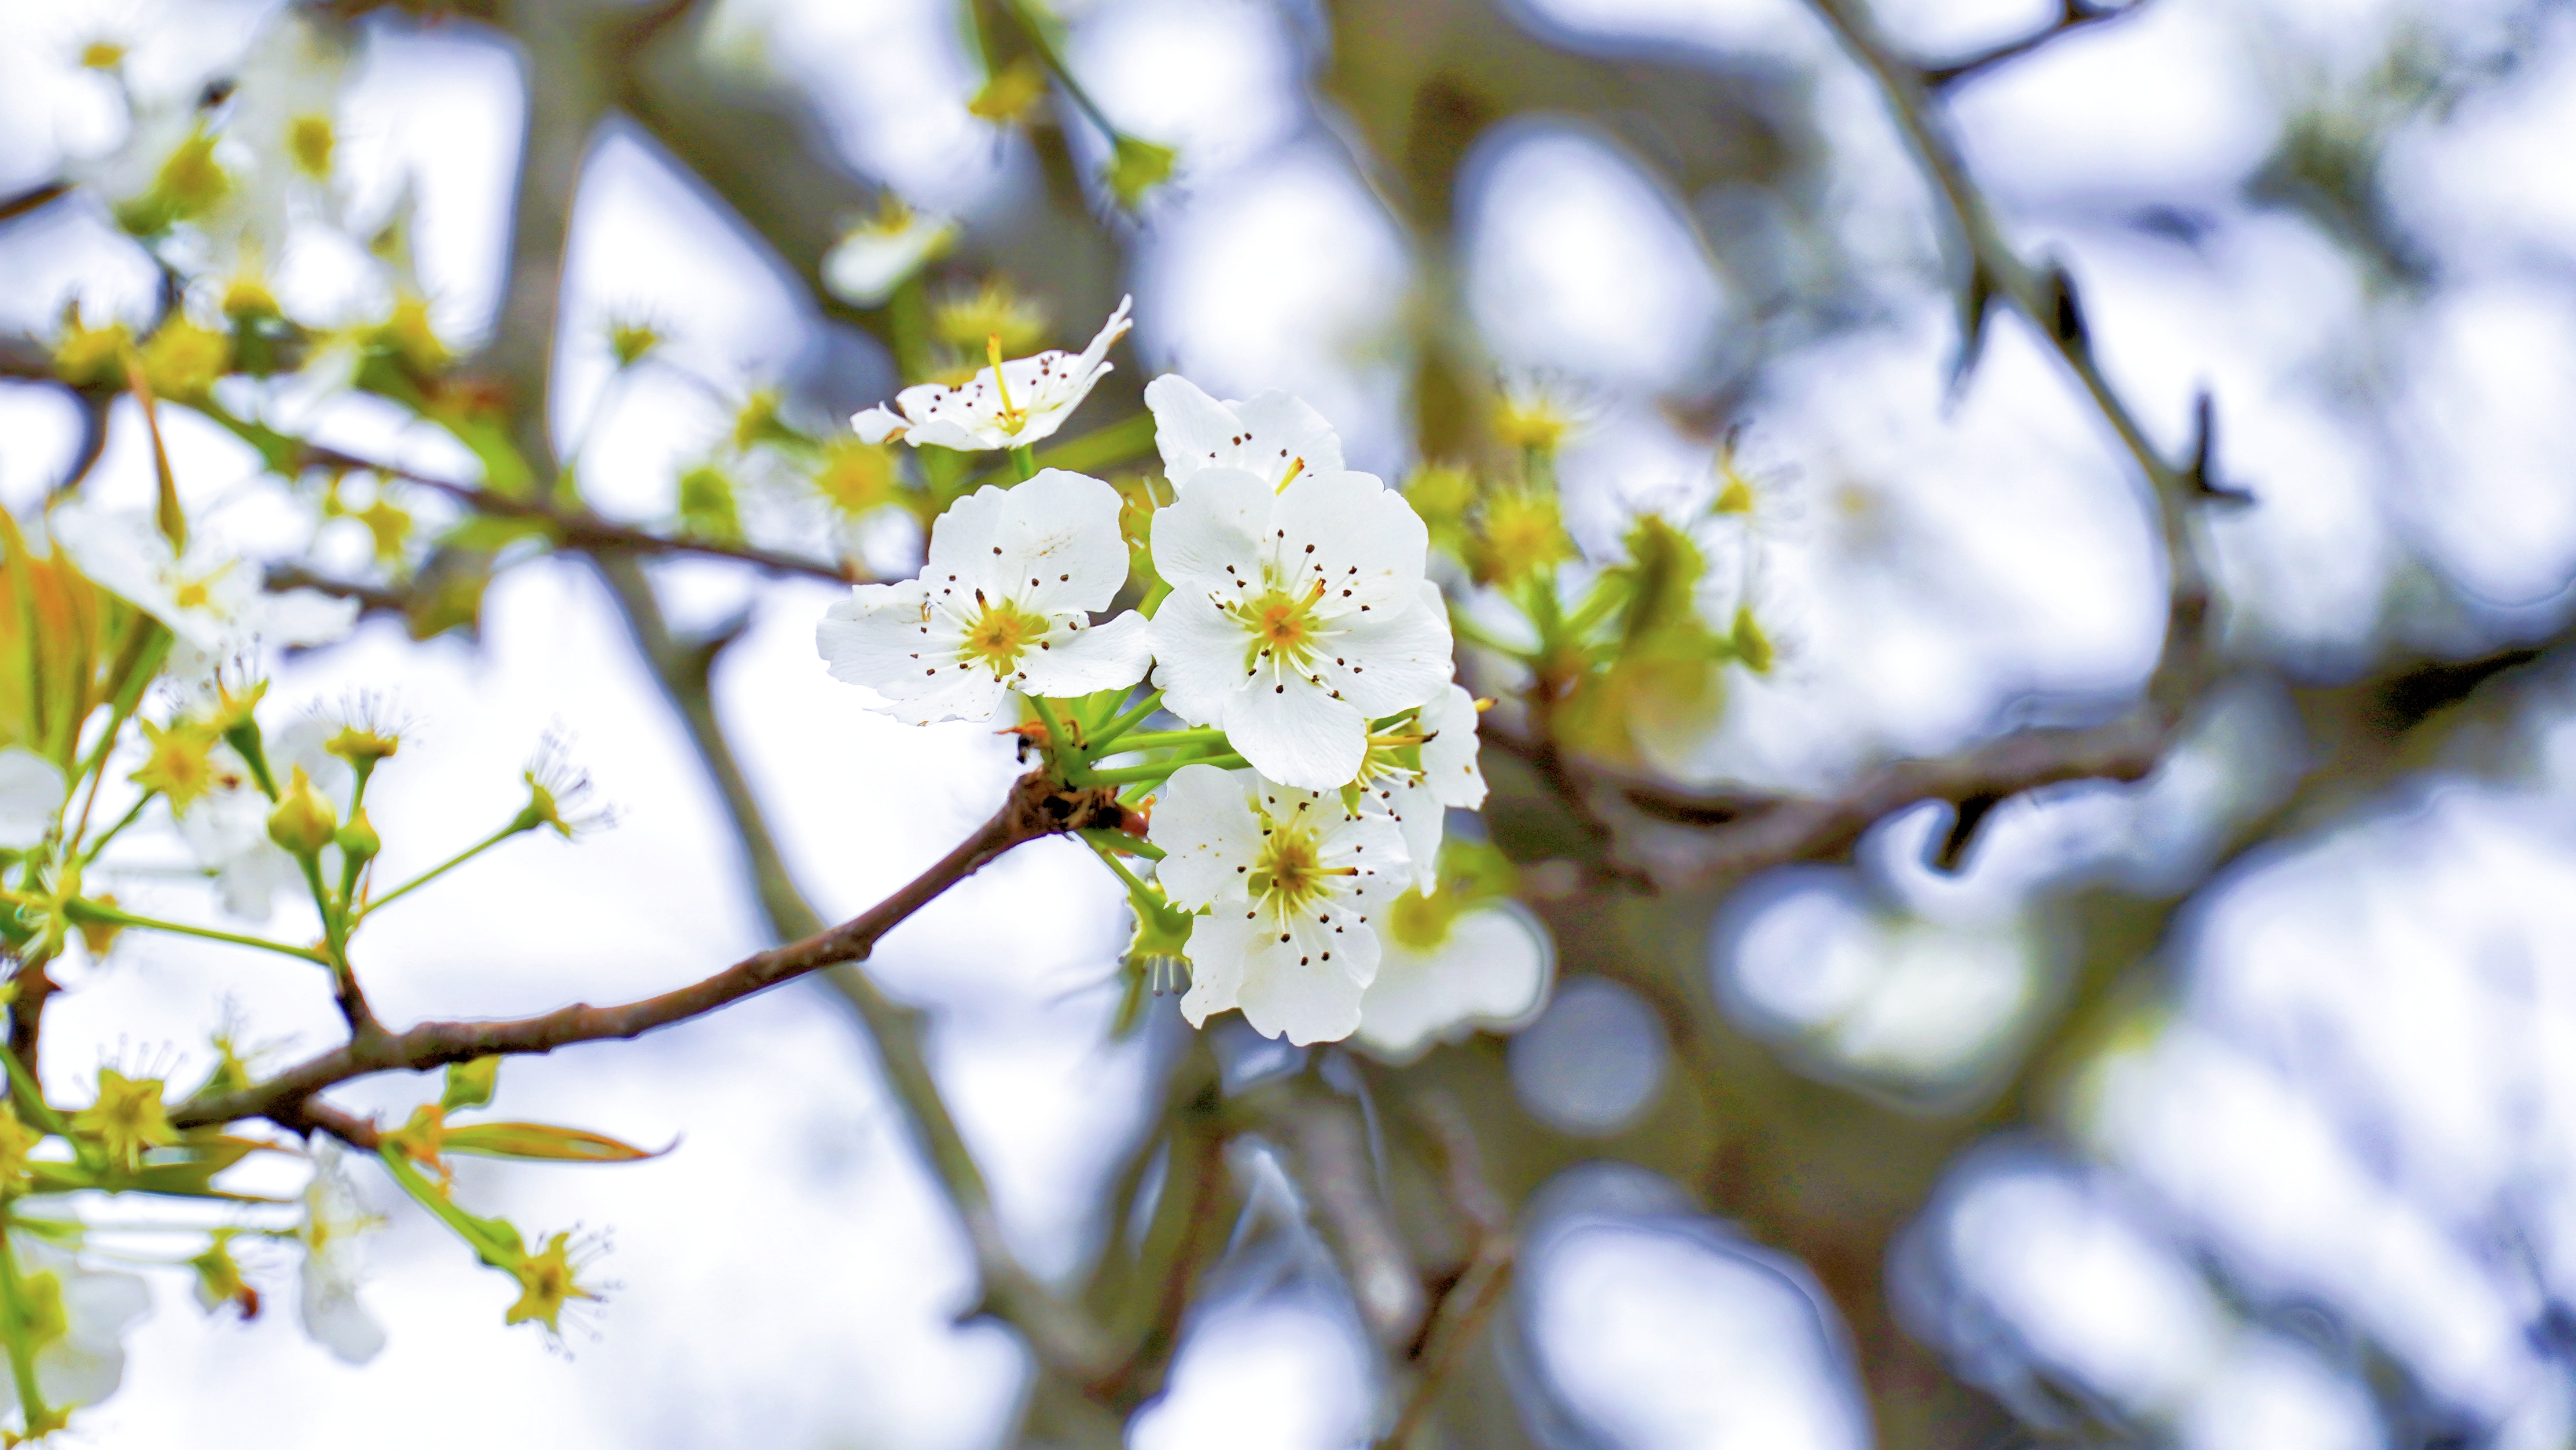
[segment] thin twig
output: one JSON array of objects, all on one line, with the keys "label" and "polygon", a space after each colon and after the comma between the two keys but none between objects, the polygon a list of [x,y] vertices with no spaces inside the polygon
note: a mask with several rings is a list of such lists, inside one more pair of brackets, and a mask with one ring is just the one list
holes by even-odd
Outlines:
[{"label": "thin twig", "polygon": [[1970,57],[1922,71],[1925,84],[1935,90],[1943,90],[2042,47],[2068,33],[2135,13],[2143,7],[2144,0],[2123,4],[2103,4],[2096,0],[2062,0],[2060,14],[2047,24],[2027,34]]},{"label": "thin twig", "polygon": [[537,1016],[507,1021],[422,1023],[398,1033],[378,1029],[242,1090],[187,1100],[169,1114],[175,1126],[188,1127],[264,1117],[295,1125],[302,1105],[316,1092],[353,1078],[388,1071],[419,1070],[496,1054],[538,1054],[580,1042],[630,1038],[698,1016],[833,964],[864,959],[885,933],[998,855],[1027,841],[1093,824],[1103,810],[1116,814],[1102,792],[1067,792],[1034,770],[1016,782],[1001,808],[948,855],[872,908],[828,930],[752,955],[693,984],[611,1008],[576,1004]]},{"label": "thin twig", "polygon": [[325,447],[308,445],[300,453],[299,466],[370,472],[445,494],[475,511],[497,517],[539,521],[560,547],[597,553],[656,555],[678,554],[733,560],[773,572],[825,579],[841,583],[867,582],[865,574],[852,566],[837,566],[796,555],[749,546],[669,537],[612,522],[588,510],[498,494],[485,489]]}]

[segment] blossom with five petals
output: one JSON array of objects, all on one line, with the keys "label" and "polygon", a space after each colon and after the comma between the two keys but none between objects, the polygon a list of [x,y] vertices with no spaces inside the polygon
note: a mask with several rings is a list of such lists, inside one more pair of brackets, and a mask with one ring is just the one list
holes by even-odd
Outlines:
[{"label": "blossom with five petals", "polygon": [[1226,467],[1201,469],[1175,504],[1155,516],[1152,545],[1155,567],[1173,589],[1151,622],[1156,681],[1168,709],[1194,724],[1219,726],[1246,761],[1271,779],[1307,789],[1334,790],[1357,778],[1366,756],[1370,719],[1423,706],[1448,685],[1454,668],[1448,618],[1436,585],[1424,579],[1427,529],[1407,503],[1369,474],[1346,471],[1301,473],[1282,490],[1252,472]]},{"label": "blossom with five petals", "polygon": [[1084,475],[1049,469],[1010,489],[989,486],[959,501],[935,522],[923,572],[909,582],[859,586],[829,609],[817,630],[817,645],[834,678],[867,687],[883,699],[887,712],[916,725],[947,719],[989,720],[1011,689],[1034,695],[1071,696],[1134,684],[1147,669],[1147,621],[1132,612],[1095,627],[1088,615],[1108,606],[1128,575],[1128,551],[1119,529],[1119,497],[1109,485]]},{"label": "blossom with five petals", "polygon": [[1294,474],[1343,472],[1343,452],[1336,432],[1314,408],[1286,392],[1270,389],[1246,401],[1218,401],[1178,374],[1165,374],[1149,383],[1143,396],[1156,422],[1156,437],[1173,490],[1182,492],[1199,472],[1215,468],[1242,469],[1279,488]]},{"label": "blossom with five petals", "polygon": [[1079,357],[1055,350],[1004,362],[996,339],[990,365],[959,387],[924,382],[900,391],[891,410],[880,405],[853,416],[852,429],[863,441],[874,444],[900,439],[918,446],[935,446],[968,451],[1015,448],[1051,436],[1112,365],[1105,360],[1109,347],[1129,329],[1130,298],[1123,301]]},{"label": "blossom with five petals", "polygon": [[1194,920],[1186,948],[1193,983],[1179,1005],[1194,1027],[1229,1007],[1239,1007],[1255,1030],[1300,1045],[1344,1038],[1361,1023],[1361,999],[1378,966],[1381,945],[1369,919],[1409,880],[1401,835],[1390,820],[1349,813],[1338,796],[1279,785],[1254,773],[1195,763],[1173,773],[1157,799],[1149,840],[1165,853],[1156,871],[1171,903],[1184,910],[1210,909]]},{"label": "blossom with five petals", "polygon": [[1393,820],[1402,832],[1420,891],[1434,891],[1447,808],[1474,809],[1482,805],[1488,790],[1479,765],[1478,712],[1473,697],[1453,683],[1422,707],[1412,729],[1397,727],[1391,744],[1373,736],[1360,777],[1364,792],[1361,811]]}]

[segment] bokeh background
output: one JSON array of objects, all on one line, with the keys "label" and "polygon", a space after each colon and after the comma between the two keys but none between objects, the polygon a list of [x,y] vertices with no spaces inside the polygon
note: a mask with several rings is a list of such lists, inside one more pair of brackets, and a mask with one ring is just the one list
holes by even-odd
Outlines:
[{"label": "bokeh background", "polygon": [[[1569,886],[1551,906],[1565,971],[1549,1013],[1520,1035],[1441,1049],[1431,1063],[1497,1130],[1523,1256],[1445,1443],[1796,1450],[2074,1440],[2248,1450],[2564,1446],[2576,1432],[2576,683],[2562,657],[2576,527],[2576,23],[2566,4],[2467,0],[2152,0],[1958,86],[1941,105],[2015,244],[2076,277],[2104,368],[2169,453],[2212,393],[2221,472],[2257,502],[2206,516],[2228,668],[2144,782],[2055,786],[1998,808],[1957,871],[1933,869],[1944,807],[1883,819],[1845,862],[1784,867],[1718,893]],[[2001,316],[1963,378],[1945,225],[1874,84],[1793,0],[1060,0],[1068,62],[1119,127],[1179,149],[1179,173],[1131,216],[1087,180],[1107,151],[1093,127],[998,128],[966,110],[984,80],[952,0],[705,0],[642,55],[579,157],[550,413],[593,507],[648,526],[756,386],[821,419],[886,397],[894,364],[812,281],[823,249],[885,189],[965,223],[944,283],[1008,274],[1075,346],[1126,292],[1139,319],[1095,422],[1170,369],[1222,396],[1297,391],[1390,481],[1455,449],[1493,376],[1542,377],[1584,403],[1561,469],[1576,537],[1610,553],[1631,509],[1704,484],[1724,429],[1798,493],[1795,668],[1744,687],[1676,775],[1753,790],[1826,791],[1869,762],[2120,709],[2154,667],[2166,613],[2158,535],[2126,458],[2034,332]],[[364,1368],[331,1359],[282,1312],[210,1320],[166,1270],[116,1396],[81,1421],[89,1444],[980,1447],[1023,1435],[1028,1355],[973,1303],[966,1245],[838,997],[800,985],[650,1038],[510,1064],[498,1108],[678,1149],[622,1170],[463,1167],[459,1191],[523,1223],[609,1229],[614,1297],[558,1348],[498,1323],[511,1290],[384,1189],[364,1300],[391,1340]],[[369,990],[385,1018],[509,1014],[657,991],[757,947],[768,933],[718,796],[591,568],[540,559],[496,579],[476,634],[414,643],[392,618],[280,671],[281,698],[388,689],[419,726],[373,800],[393,871],[427,864],[516,811],[519,763],[548,727],[564,730],[622,821],[579,845],[530,840],[445,879],[375,931]],[[869,970],[931,1016],[932,1059],[1026,1263],[1073,1279],[1112,1234],[1103,1195],[1153,1119],[1187,1032],[1169,1012],[1113,1041],[1122,897],[1077,847],[1045,841],[976,876],[887,939]],[[867,906],[979,821],[1017,766],[985,729],[896,726],[823,677],[810,632],[833,587],[663,560],[651,579],[680,628],[750,618],[714,675],[715,700],[798,878],[829,917]],[[375,10],[343,125],[362,210],[412,198],[417,271],[460,352],[494,328],[508,248],[543,15]],[[1332,1447],[1378,1431],[1387,1371],[1295,1186],[1255,1135],[1233,1144],[1242,1211],[1160,1398],[1126,1427],[1137,1447]],[[184,94],[233,62],[267,6],[0,2],[0,196],[115,144],[122,110],[77,54],[99,32],[130,36],[136,87]],[[211,1023],[310,1051],[338,1032],[321,984],[259,959],[134,935],[53,1006],[46,1069],[68,1089],[106,1061],[202,1064]],[[0,332],[49,336],[66,302],[148,324],[158,278],[97,206],[74,196],[0,225]],[[310,511],[228,436],[173,414],[182,491],[237,538],[302,548]],[[49,384],[0,382],[0,499],[33,511],[80,446],[79,406]],[[1876,0],[1880,26],[1924,58],[1967,56],[2051,22],[2044,0]],[[382,310],[365,269],[319,245],[293,255],[282,301],[317,319]],[[1562,854],[1531,783],[1490,752],[1497,837],[1530,859]],[[118,404],[92,490],[144,501],[152,474],[138,419]],[[657,323],[677,363],[610,387],[609,320]],[[396,418],[343,416],[331,426],[428,469],[460,456]],[[377,1078],[334,1098],[397,1119],[436,1085]],[[1222,1042],[1229,1089],[1295,1062]],[[746,519],[790,547],[810,518]]]}]

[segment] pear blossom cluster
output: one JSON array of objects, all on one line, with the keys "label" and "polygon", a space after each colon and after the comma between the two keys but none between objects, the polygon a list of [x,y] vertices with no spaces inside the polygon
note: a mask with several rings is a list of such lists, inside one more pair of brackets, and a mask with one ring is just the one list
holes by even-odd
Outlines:
[{"label": "pear blossom cluster", "polygon": [[[1476,700],[1456,682],[1451,626],[1422,517],[1379,477],[1346,467],[1340,438],[1316,409],[1281,391],[1222,401],[1175,373],[1145,387],[1169,497],[1140,522],[1109,482],[1049,467],[962,498],[934,522],[923,568],[912,580],[857,586],[820,621],[816,642],[832,677],[868,690],[873,707],[909,723],[993,720],[1024,701],[1068,786],[1115,783],[1150,821],[1135,869],[1110,861],[1129,885],[1139,920],[1139,955],[1186,961],[1190,983],[1179,1006],[1193,1026],[1234,1008],[1259,1032],[1301,1045],[1368,1035],[1364,1005],[1390,957],[1390,914],[1439,893],[1447,813],[1483,804]],[[1085,353],[1002,361],[960,385],[919,385],[853,421],[860,434],[946,448],[1014,449],[1049,434],[1110,366],[1104,353],[1128,324],[1124,303]],[[1398,1057],[1467,1020],[1510,1021],[1544,999],[1544,950],[1492,953],[1466,933],[1453,957],[1500,960],[1500,977],[1447,961],[1452,911],[1402,945],[1378,1047]],[[1516,923],[1522,942],[1545,936]]]}]

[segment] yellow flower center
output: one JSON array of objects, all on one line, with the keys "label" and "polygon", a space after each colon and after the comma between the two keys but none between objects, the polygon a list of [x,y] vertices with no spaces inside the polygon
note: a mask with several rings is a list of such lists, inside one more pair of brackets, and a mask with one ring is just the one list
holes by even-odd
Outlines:
[{"label": "yellow flower center", "polygon": [[287,140],[289,154],[300,171],[317,180],[327,179],[331,172],[336,133],[328,115],[307,114],[294,117],[289,123]]},{"label": "yellow flower center", "polygon": [[1327,867],[1321,864],[1320,834],[1307,818],[1307,806],[1303,805],[1285,819],[1270,816],[1262,847],[1246,883],[1251,894],[1279,916],[1307,913],[1324,893],[1329,877],[1357,875],[1357,867]]},{"label": "yellow flower center", "polygon": [[997,679],[1012,673],[1020,656],[1043,643],[1049,624],[1043,616],[1026,613],[1008,600],[983,603],[982,610],[966,631],[963,649],[968,660],[988,667]]},{"label": "yellow flower center", "polygon": [[1246,659],[1247,671],[1261,658],[1268,655],[1291,667],[1304,670],[1316,649],[1317,633],[1314,607],[1327,591],[1320,580],[1298,595],[1275,587],[1249,603],[1234,607],[1235,617],[1251,636]]}]

